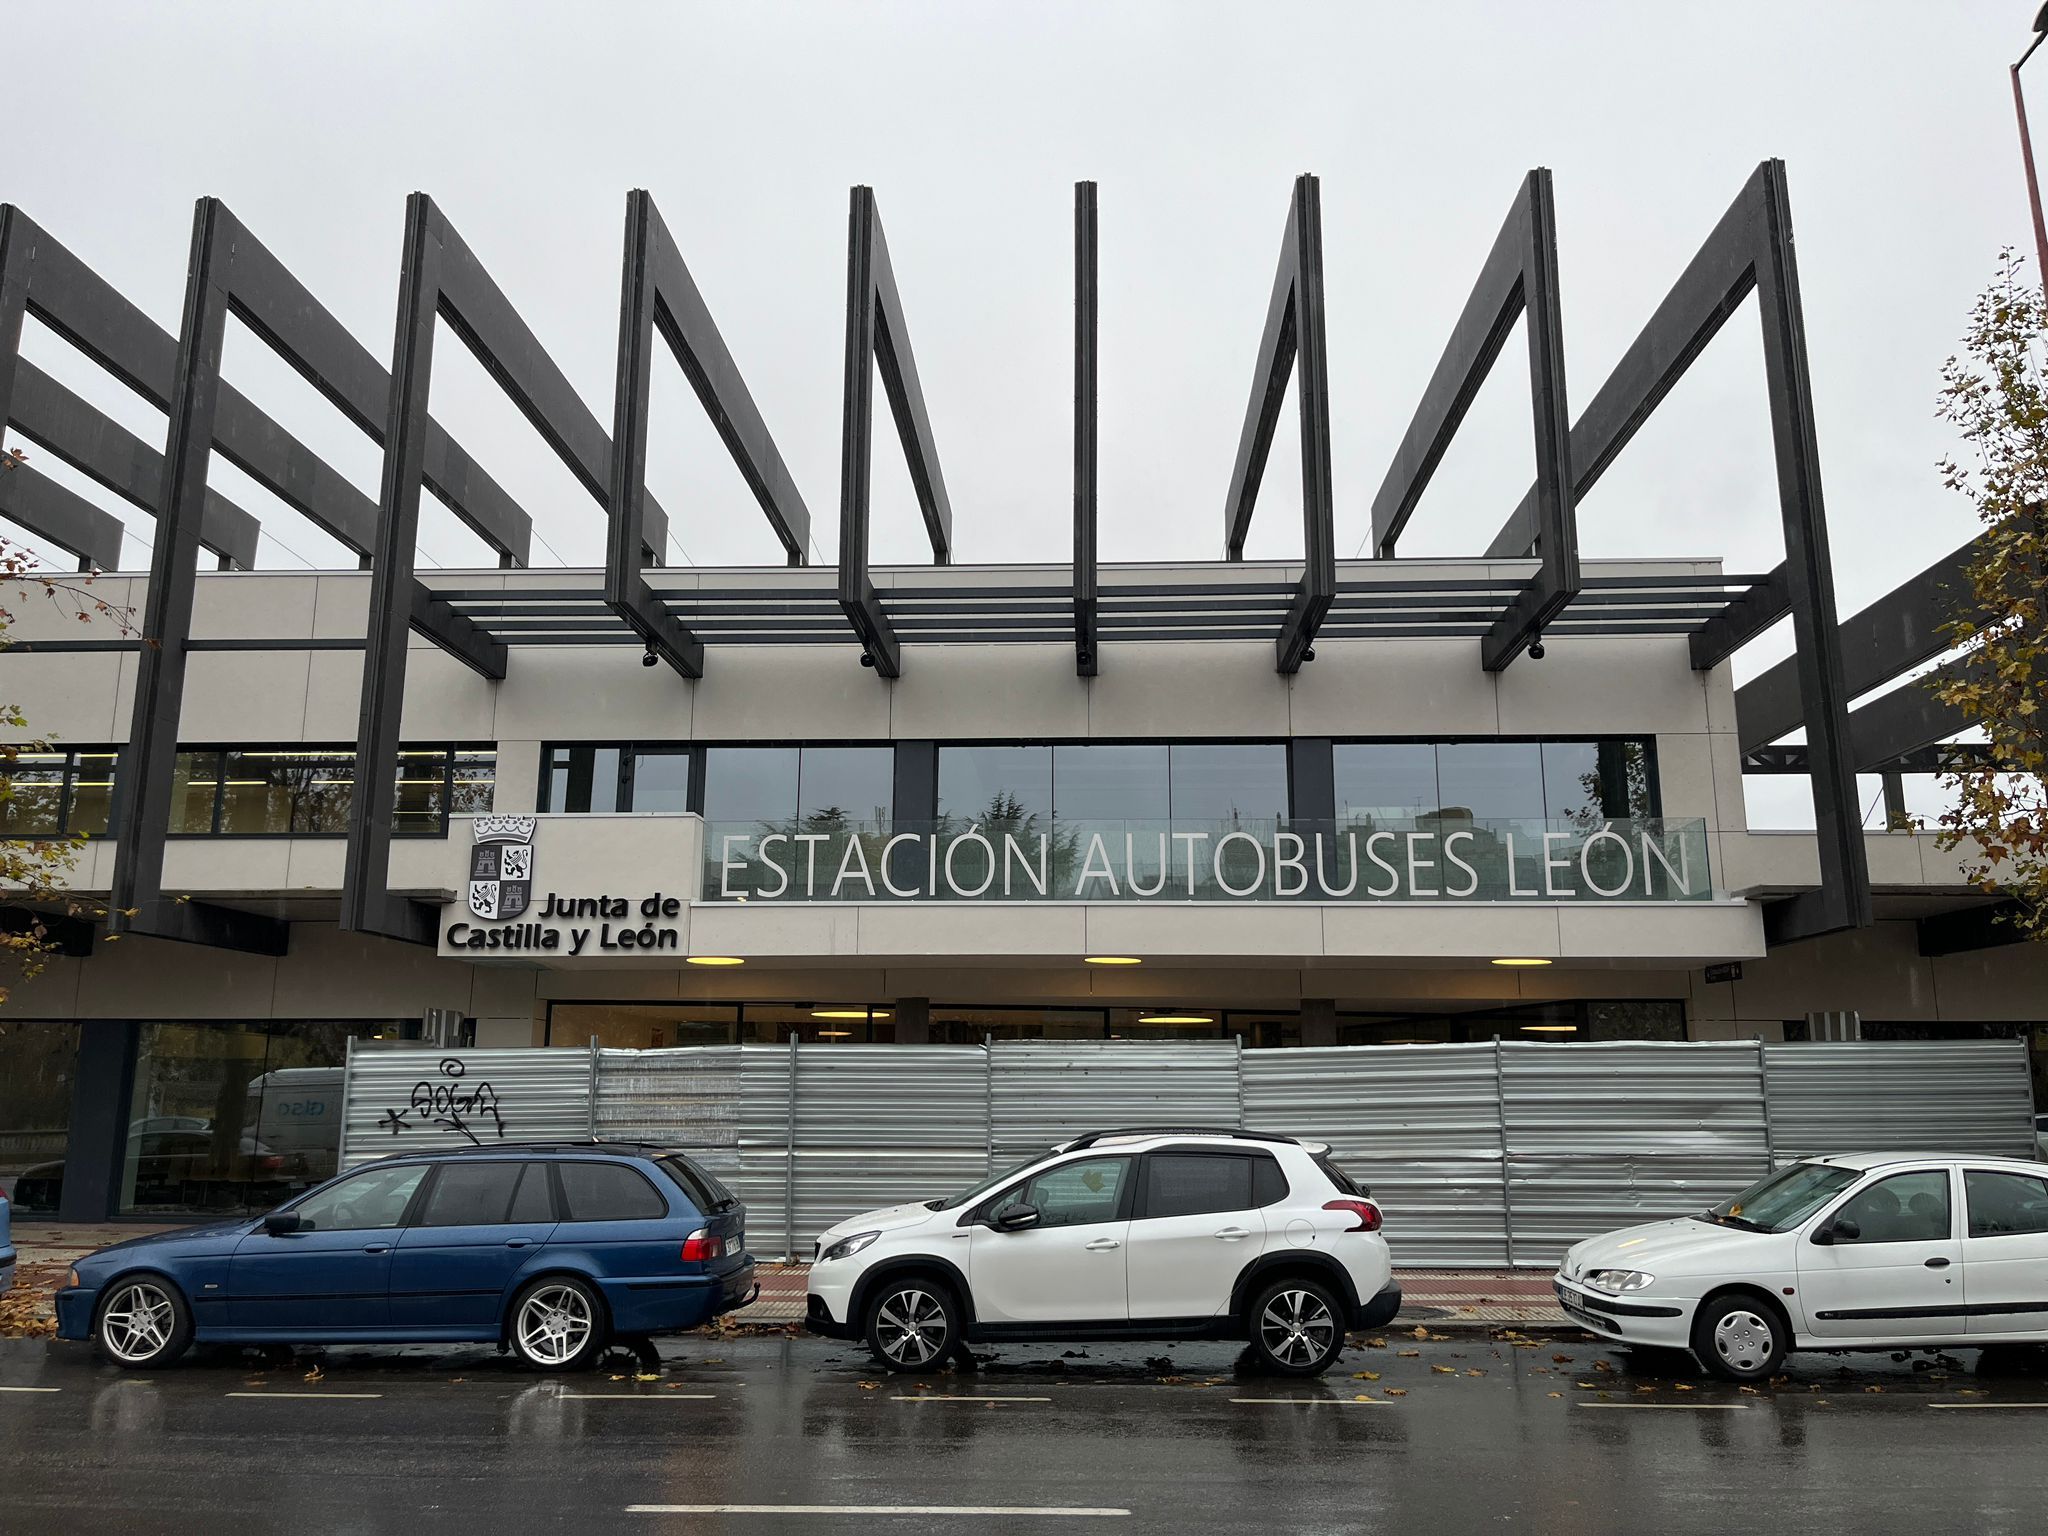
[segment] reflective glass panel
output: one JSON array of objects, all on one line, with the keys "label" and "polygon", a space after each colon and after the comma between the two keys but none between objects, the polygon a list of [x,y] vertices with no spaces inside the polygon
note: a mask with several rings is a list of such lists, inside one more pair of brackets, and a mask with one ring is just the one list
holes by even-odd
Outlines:
[{"label": "reflective glass panel", "polygon": [[66,827],[68,832],[101,835],[108,831],[114,775],[119,755],[113,752],[80,752],[74,758]]},{"label": "reflective glass panel", "polygon": [[1541,744],[1545,813],[1550,820],[1567,820],[1583,825],[1596,825],[1605,818],[1603,787],[1598,744],[1590,742],[1548,742]]},{"label": "reflective glass panel", "polygon": [[1339,821],[1354,824],[1406,823],[1433,815],[1438,807],[1436,748],[1430,743],[1338,743],[1333,750],[1336,805]]},{"label": "reflective glass panel", "polygon": [[[256,1121],[260,1089],[250,1092],[263,1072],[266,1041],[263,1027],[244,1024],[151,1023],[142,1027],[129,1110],[120,1204],[123,1213],[235,1212],[249,1204],[257,1162],[271,1155],[259,1144]],[[276,1204],[287,1192],[281,1183],[269,1178],[256,1196],[264,1206]]]},{"label": "reflective glass panel", "polygon": [[453,814],[469,814],[488,813],[493,809],[495,786],[495,752],[458,752],[454,759],[452,790],[449,810]]},{"label": "reflective glass panel", "polygon": [[1175,820],[1230,822],[1272,822],[1286,819],[1289,805],[1285,746],[1273,744],[1175,744],[1169,750],[1170,813]]},{"label": "reflective glass panel", "polygon": [[1169,785],[1169,751],[1164,744],[1138,745],[1061,745],[1054,748],[1054,803],[1057,816],[1066,821],[1111,820],[1168,820],[1172,815]]},{"label": "reflective glass panel", "polygon": [[226,752],[219,830],[224,834],[344,833],[353,791],[353,752],[343,749],[239,749]]},{"label": "reflective glass panel", "polygon": [[1438,789],[1442,811],[1448,818],[1461,812],[1472,820],[1540,820],[1545,816],[1541,750],[1537,743],[1479,742],[1471,743],[1445,743],[1437,745]]},{"label": "reflective glass panel", "polygon": [[169,831],[173,833],[208,834],[212,832],[215,806],[220,787],[220,754],[216,752],[179,752],[174,767],[173,800]]},{"label": "reflective glass panel", "polygon": [[640,812],[684,812],[688,810],[690,759],[686,750],[646,750],[635,752],[632,763],[632,790],[631,809]]},{"label": "reflective glass panel", "polygon": [[739,1012],[737,1005],[699,1004],[600,1003],[554,1003],[549,1021],[547,1043],[554,1046],[585,1048],[594,1036],[604,1048],[655,1049],[677,1046],[736,1044]]},{"label": "reflective glass panel", "polygon": [[1053,810],[1053,749],[1048,746],[940,746],[938,757],[938,809],[941,817],[1012,831],[1036,818],[1042,823],[1050,818]]},{"label": "reflective glass panel", "polygon": [[710,823],[761,823],[779,827],[793,820],[797,808],[799,748],[791,747],[710,747],[706,755],[704,817]]},{"label": "reflective glass panel", "polygon": [[396,774],[393,832],[401,834],[436,835],[442,830],[446,813],[448,758],[446,750],[428,749],[405,749],[400,751]]},{"label": "reflective glass panel", "polygon": [[893,799],[894,748],[884,747],[806,747],[801,752],[799,787],[799,817],[807,830],[818,831],[851,824],[874,826],[888,823]]},{"label": "reflective glass panel", "polygon": [[15,837],[51,837],[63,833],[63,789],[68,754],[21,752],[9,763],[0,764],[0,835]]},{"label": "reflective glass panel", "polygon": [[0,1021],[0,1189],[13,1203],[16,1215],[55,1216],[61,1196],[79,1031],[76,1023]]}]

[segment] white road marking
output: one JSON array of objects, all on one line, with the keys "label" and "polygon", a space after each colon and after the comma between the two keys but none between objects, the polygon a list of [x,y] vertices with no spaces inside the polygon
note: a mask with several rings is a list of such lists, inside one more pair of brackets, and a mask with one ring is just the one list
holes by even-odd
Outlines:
[{"label": "white road marking", "polygon": [[627,1393],[582,1392],[561,1392],[552,1395],[557,1399],[572,1400],[654,1400],[693,1401],[714,1400],[717,1394],[699,1393],[644,1392]]},{"label": "white road marking", "polygon": [[1048,1396],[1013,1396],[946,1394],[927,1393],[923,1394],[895,1394],[891,1400],[902,1402],[937,1401],[993,1403],[1050,1403],[1053,1399]]},{"label": "white road marking", "polygon": [[0,1386],[0,1392],[27,1393],[53,1393],[60,1392],[62,1388],[43,1386]]},{"label": "white road marking", "polygon": [[2048,1409],[2048,1402],[1930,1402],[1923,1405],[1932,1409],[2030,1409],[2039,1410]]},{"label": "white road marking", "polygon": [[1285,1397],[1263,1398],[1234,1398],[1227,1399],[1232,1404],[1288,1404],[1312,1406],[1329,1405],[1350,1407],[1371,1406],[1397,1406],[1392,1400],[1375,1398],[1357,1399],[1299,1398]]},{"label": "white road marking", "polygon": [[384,1394],[377,1392],[348,1392],[330,1391],[308,1392],[286,1391],[231,1391],[224,1395],[230,1398],[342,1399],[362,1400],[383,1398]]},{"label": "white road marking", "polygon": [[1739,1403],[1685,1402],[1602,1402],[1581,1400],[1575,1403],[1576,1407],[1594,1409],[1618,1409],[1716,1411],[1742,1411],[1750,1405]]},{"label": "white road marking", "polygon": [[637,1514],[730,1515],[744,1514],[896,1517],[919,1516],[997,1517],[1003,1516],[1060,1517],[1128,1517],[1130,1509],[1107,1507],[812,1505],[700,1504],[627,1505],[624,1512]]}]

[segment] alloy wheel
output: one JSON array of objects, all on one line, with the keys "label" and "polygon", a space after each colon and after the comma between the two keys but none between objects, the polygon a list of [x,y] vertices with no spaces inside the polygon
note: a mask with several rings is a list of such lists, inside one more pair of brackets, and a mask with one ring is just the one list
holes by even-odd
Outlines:
[{"label": "alloy wheel", "polygon": [[1718,1356],[1731,1370],[1745,1374],[1755,1373],[1769,1360],[1774,1346],[1774,1335],[1770,1324],[1755,1312],[1739,1308],[1726,1313],[1716,1322],[1713,1333],[1713,1344]]},{"label": "alloy wheel", "polygon": [[878,1309],[876,1334],[882,1350],[892,1362],[909,1367],[923,1366],[940,1355],[947,1343],[948,1326],[944,1307],[936,1297],[921,1288],[905,1288],[888,1297]]},{"label": "alloy wheel", "polygon": [[129,1364],[148,1362],[167,1346],[176,1323],[176,1307],[169,1293],[156,1283],[137,1280],[114,1292],[102,1314],[101,1336],[104,1346],[116,1359]]},{"label": "alloy wheel", "polygon": [[1298,1367],[1313,1365],[1330,1352],[1337,1336],[1336,1322],[1327,1304],[1313,1292],[1289,1288],[1274,1295],[1264,1309],[1260,1321],[1261,1341],[1268,1354],[1283,1365]]},{"label": "alloy wheel", "polygon": [[538,1364],[553,1366],[565,1365],[579,1354],[592,1334],[594,1323],[591,1305],[582,1291],[569,1285],[551,1285],[535,1290],[522,1305],[516,1325],[521,1351]]}]

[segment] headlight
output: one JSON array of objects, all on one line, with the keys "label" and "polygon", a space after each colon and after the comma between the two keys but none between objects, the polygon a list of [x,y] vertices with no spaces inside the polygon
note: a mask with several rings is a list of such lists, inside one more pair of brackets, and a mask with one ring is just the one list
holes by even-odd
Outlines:
[{"label": "headlight", "polygon": [[79,1288],[83,1283],[75,1266],[67,1269],[66,1276],[63,1289]]},{"label": "headlight", "polygon": [[1624,1269],[1595,1269],[1583,1276],[1586,1284],[1602,1289],[1617,1292],[1639,1291],[1648,1287],[1654,1282],[1655,1276],[1649,1273]]},{"label": "headlight", "polygon": [[872,1244],[881,1234],[877,1231],[870,1231],[843,1238],[822,1251],[819,1262],[825,1262],[848,1258]]}]

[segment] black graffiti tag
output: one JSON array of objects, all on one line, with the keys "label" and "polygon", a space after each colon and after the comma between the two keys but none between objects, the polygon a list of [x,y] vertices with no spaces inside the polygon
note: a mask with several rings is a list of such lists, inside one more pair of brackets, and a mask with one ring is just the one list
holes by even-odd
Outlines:
[{"label": "black graffiti tag", "polygon": [[407,1105],[387,1110],[377,1123],[396,1134],[403,1130],[439,1126],[466,1137],[474,1145],[482,1145],[471,1124],[487,1118],[501,1140],[505,1133],[505,1123],[494,1087],[487,1081],[470,1084],[461,1082],[467,1068],[459,1058],[444,1058],[437,1067],[443,1081],[428,1079],[414,1083]]}]

